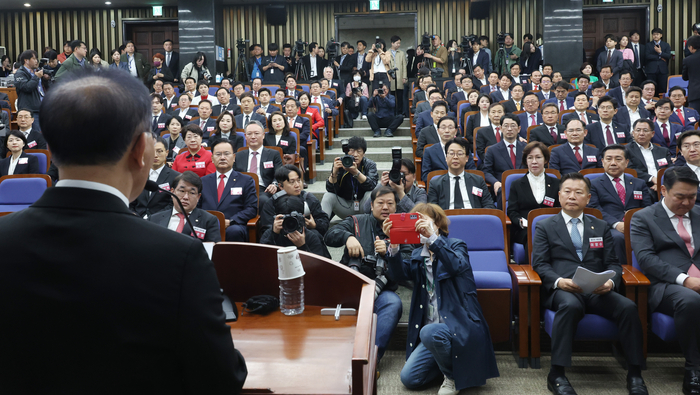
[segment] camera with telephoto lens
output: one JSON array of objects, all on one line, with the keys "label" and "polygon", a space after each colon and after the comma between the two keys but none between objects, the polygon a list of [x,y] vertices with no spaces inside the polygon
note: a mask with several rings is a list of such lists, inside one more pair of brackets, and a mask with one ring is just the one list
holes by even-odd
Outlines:
[{"label": "camera with telephoto lens", "polygon": [[352,167],[354,163],[355,159],[354,156],[348,154],[349,150],[348,140],[342,140],[342,151],[346,154],[340,158],[343,166],[347,168]]},{"label": "camera with telephoto lens", "polygon": [[387,70],[387,74],[393,79],[396,79],[396,71],[399,69],[397,68],[394,68]]},{"label": "camera with telephoto lens", "polygon": [[303,233],[305,225],[305,220],[304,216],[296,211],[294,211],[289,214],[284,215],[282,225],[282,235],[286,235],[293,232],[298,231],[299,233]]},{"label": "camera with telephoto lens", "polygon": [[421,42],[420,46],[423,50],[424,51],[430,51],[432,44],[431,42],[434,36],[429,34],[427,32],[423,34],[421,38]]},{"label": "camera with telephoto lens", "polygon": [[402,147],[392,147],[392,167],[389,173],[389,180],[397,185],[402,185],[402,182],[405,182],[405,174],[401,171],[402,163]]},{"label": "camera with telephoto lens", "polygon": [[283,190],[273,195],[273,204],[276,215],[283,215],[281,234],[283,236],[296,231],[303,233],[305,226],[305,219],[303,215],[305,205],[304,204],[304,200],[299,196],[289,195]]},{"label": "camera with telephoto lens", "polygon": [[250,40],[246,40],[239,38],[236,42],[236,47],[239,52],[244,52],[246,48],[247,45],[246,44],[250,42]]}]

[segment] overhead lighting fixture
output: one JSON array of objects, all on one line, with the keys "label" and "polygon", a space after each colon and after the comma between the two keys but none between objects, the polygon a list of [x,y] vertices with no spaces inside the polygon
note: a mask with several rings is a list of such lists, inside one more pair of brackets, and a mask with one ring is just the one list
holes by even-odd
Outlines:
[{"label": "overhead lighting fixture", "polygon": [[105,3],[106,5],[110,5],[113,4],[109,1],[106,1]]},{"label": "overhead lighting fixture", "polygon": [[31,7],[31,4],[29,3],[24,3],[24,6],[27,7]]}]

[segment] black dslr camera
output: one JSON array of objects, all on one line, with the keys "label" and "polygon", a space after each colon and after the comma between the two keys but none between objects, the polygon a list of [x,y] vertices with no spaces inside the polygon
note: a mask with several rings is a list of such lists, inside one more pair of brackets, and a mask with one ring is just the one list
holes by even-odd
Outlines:
[{"label": "black dslr camera", "polygon": [[289,214],[284,215],[282,225],[282,235],[286,235],[293,232],[297,231],[302,234],[305,227],[305,220],[304,216],[296,211],[294,211]]},{"label": "black dslr camera", "polygon": [[397,68],[394,68],[387,70],[387,74],[393,79],[396,79],[396,71],[399,69]]},{"label": "black dslr camera", "polygon": [[380,40],[380,37],[378,36],[376,36],[375,47],[376,49],[384,51],[385,50],[384,45]]},{"label": "black dslr camera", "polygon": [[342,150],[345,154],[341,159],[342,165],[347,168],[352,167],[354,163],[355,159],[354,156],[348,154],[349,151],[348,140],[342,140]]},{"label": "black dslr camera", "polygon": [[[375,284],[375,299],[386,285],[388,281],[385,274],[387,268],[386,261],[378,254],[374,254],[372,255],[367,255],[363,258],[358,257],[349,259],[348,266],[353,269],[371,277],[370,273],[367,271],[373,269]],[[365,269],[360,270],[364,263]]]},{"label": "black dslr camera", "polygon": [[48,66],[49,60],[48,58],[41,58],[39,63],[39,67],[38,68],[42,70],[44,74],[49,76],[53,79],[55,71],[55,70],[51,68]]},{"label": "black dslr camera", "polygon": [[395,184],[400,185],[405,181],[405,173],[401,172],[402,162],[402,147],[392,147],[392,167],[389,173],[389,180]]},{"label": "black dslr camera", "polygon": [[274,206],[276,214],[283,214],[281,235],[283,236],[296,231],[303,233],[305,226],[305,219],[303,215],[304,209],[304,200],[299,196],[288,195],[284,190],[273,195]]}]

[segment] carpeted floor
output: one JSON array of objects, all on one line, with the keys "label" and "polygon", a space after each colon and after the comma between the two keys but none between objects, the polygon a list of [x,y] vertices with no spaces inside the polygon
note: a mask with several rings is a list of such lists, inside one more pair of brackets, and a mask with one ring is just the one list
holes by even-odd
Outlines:
[{"label": "carpeted floor", "polygon": [[[567,376],[577,393],[581,395],[591,394],[598,395],[627,394],[626,383],[626,372],[611,355],[595,355],[573,356],[573,367],[567,369]],[[542,369],[518,369],[511,352],[496,352],[500,377],[488,380],[486,386],[462,390],[459,394],[550,394],[546,386],[546,378],[550,365],[550,359],[548,355],[541,358]],[[680,394],[683,375],[683,358],[678,355],[670,356],[650,356],[647,360],[647,369],[642,373],[650,394]],[[405,361],[405,352],[388,350],[385,354],[378,367],[381,374],[378,383],[378,395],[395,395],[408,394],[412,395],[437,394],[442,381],[438,381],[423,390],[413,391],[406,389],[400,382],[399,375]]]}]

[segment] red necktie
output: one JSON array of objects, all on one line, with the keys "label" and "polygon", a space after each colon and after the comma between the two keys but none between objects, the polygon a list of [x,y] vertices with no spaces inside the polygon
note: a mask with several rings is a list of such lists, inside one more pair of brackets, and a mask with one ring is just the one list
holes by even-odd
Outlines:
[{"label": "red necktie", "polygon": [[531,123],[532,122],[530,126],[532,126],[536,125],[536,122],[535,115],[530,115],[531,119]]},{"label": "red necktie", "polygon": [[510,152],[510,157],[513,167],[513,169],[516,169],[516,156],[514,150],[514,146],[513,144],[509,144]]},{"label": "red necktie", "polygon": [[662,133],[665,140],[667,146],[670,145],[670,137],[667,128],[666,123],[665,123],[663,124],[662,125]]},{"label": "red necktie", "polygon": [[534,90],[539,90],[539,86],[536,84],[535,83],[533,91]]},{"label": "red necktie", "polygon": [[684,117],[680,108],[676,110],[677,114],[680,119],[681,122],[684,127],[685,125],[685,121]]},{"label": "red necktie", "polygon": [[689,253],[691,257],[693,256],[694,252],[694,248],[692,247],[691,238],[683,223],[683,217],[679,215],[676,215],[679,221],[677,230],[679,235],[681,238],[685,243]]},{"label": "red necktie", "polygon": [[582,123],[583,121],[584,128],[587,125],[586,120],[586,118],[583,112],[581,114],[580,112],[580,116]]},{"label": "red necktie", "polygon": [[607,145],[610,145],[615,144],[614,138],[610,129],[610,125],[606,125],[606,135]]},{"label": "red necktie", "polygon": [[495,135],[497,142],[500,142],[501,140],[500,129],[501,128],[497,127],[496,127],[495,131],[496,129]]},{"label": "red necktie", "polygon": [[564,101],[562,100],[560,100],[560,111],[564,111],[566,110],[564,106]]},{"label": "red necktie", "polygon": [[217,189],[218,197],[218,201],[219,203],[222,199],[222,196],[224,191],[225,183],[225,174],[222,174],[219,176],[220,180]]},{"label": "red necktie", "polygon": [[204,130],[204,128],[206,124],[206,120],[202,120],[200,123],[200,129]]},{"label": "red necktie", "polygon": [[176,229],[176,232],[181,233],[184,228],[185,222],[185,217],[183,213],[177,213],[176,216],[180,217],[180,221]]},{"label": "red necktie", "polygon": [[620,182],[620,178],[615,177],[613,180],[615,183],[615,187],[617,191],[619,197],[622,203],[622,204],[624,208],[626,198],[625,195],[625,190],[621,183]]},{"label": "red necktie", "polygon": [[555,131],[555,127],[550,127],[550,133],[555,143],[557,142],[557,132]]},{"label": "red necktie", "polygon": [[496,87],[494,86],[491,87],[491,92],[495,92],[496,91]]},{"label": "red necktie", "polygon": [[575,155],[576,158],[579,164],[579,166],[582,166],[583,160],[581,154],[579,153],[580,147],[574,147]]},{"label": "red necktie", "polygon": [[253,157],[250,165],[249,172],[253,173],[257,173],[258,172],[258,168],[257,157],[258,152],[254,152],[252,153]]}]

